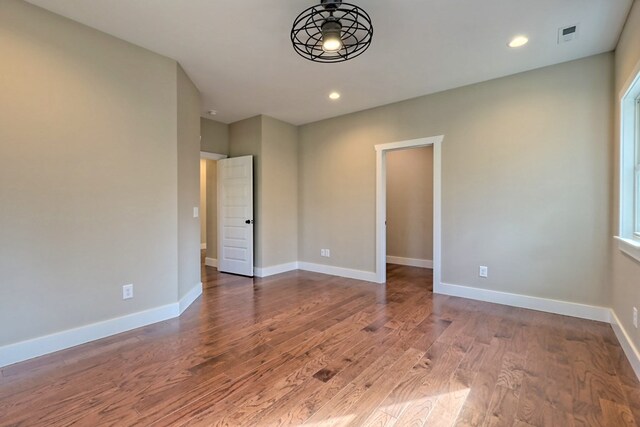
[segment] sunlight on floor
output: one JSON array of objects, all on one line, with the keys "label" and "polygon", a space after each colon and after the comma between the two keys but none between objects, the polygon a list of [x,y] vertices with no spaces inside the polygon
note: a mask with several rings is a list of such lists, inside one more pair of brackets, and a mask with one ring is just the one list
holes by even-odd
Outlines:
[{"label": "sunlight on floor", "polygon": [[349,415],[333,418],[320,422],[305,424],[305,426],[318,427],[340,426],[347,425],[355,418],[356,414],[349,414]]},{"label": "sunlight on floor", "polygon": [[[410,425],[422,425],[428,421],[428,426],[450,426],[454,424],[470,392],[470,388],[466,388],[398,403],[381,407],[368,418],[364,425],[379,425],[381,421],[376,419],[380,415],[384,415],[387,419],[384,425],[395,425],[399,426]],[[306,425],[314,427],[344,426],[348,425],[357,417],[357,413],[331,418],[327,420]]]}]

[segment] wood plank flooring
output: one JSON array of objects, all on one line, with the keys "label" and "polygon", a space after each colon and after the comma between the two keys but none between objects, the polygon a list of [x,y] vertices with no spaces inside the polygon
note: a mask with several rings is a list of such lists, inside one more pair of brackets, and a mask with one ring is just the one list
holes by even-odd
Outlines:
[{"label": "wood plank flooring", "polygon": [[264,279],[251,279],[222,274],[210,267],[203,268],[204,294],[182,317],[4,368],[0,376],[0,425],[5,426],[215,426],[337,425],[380,426],[635,426],[640,420],[640,386],[609,325],[562,316],[431,294],[431,270],[390,265],[388,285],[384,286],[307,272],[292,272]]}]

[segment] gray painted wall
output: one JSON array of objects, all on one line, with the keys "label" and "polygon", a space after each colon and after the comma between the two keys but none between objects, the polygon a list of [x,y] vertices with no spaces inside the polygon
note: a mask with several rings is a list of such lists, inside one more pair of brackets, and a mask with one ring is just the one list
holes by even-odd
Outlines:
[{"label": "gray painted wall", "polygon": [[200,95],[198,90],[181,67],[177,64],[177,137],[178,183],[178,295],[180,299],[189,291],[200,284],[201,269],[200,264],[200,218],[194,218],[194,208],[200,207],[200,166]]},{"label": "gray painted wall", "polygon": [[261,266],[265,267],[278,265],[297,261],[298,251],[298,131],[296,126],[262,115],[262,173],[261,177],[263,197],[261,206],[262,230],[262,262]]},{"label": "gray painted wall", "polygon": [[229,125],[205,118],[200,118],[201,128],[201,143],[200,141],[201,151],[227,155],[229,154]]},{"label": "gray painted wall", "polygon": [[[620,130],[618,125],[620,116],[620,92],[628,80],[632,78],[633,72],[640,60],[640,4],[637,0],[633,5],[615,54],[615,91],[612,97],[615,103],[616,109],[613,145],[613,165],[614,169],[612,190],[613,196],[612,230],[609,236],[618,235],[619,209],[619,160],[619,152]],[[612,274],[611,287],[613,308],[637,348],[640,348],[640,330],[635,328],[632,323],[632,310],[634,306],[640,309],[640,263],[622,253],[610,238],[608,242],[611,248]]]},{"label": "gray painted wall", "polygon": [[433,260],[433,147],[422,147],[404,150],[391,151],[386,154],[387,192],[387,255],[399,257],[426,260]]},{"label": "gray painted wall", "polygon": [[[599,305],[610,305],[610,293],[607,289],[610,205],[610,147],[612,123],[611,84],[613,77],[613,55],[609,53],[321,121],[300,127],[300,260],[372,272],[375,267],[375,144],[445,134],[442,151],[443,278],[444,282],[534,296]],[[489,279],[478,278],[478,265],[489,266]],[[320,258],[320,248],[331,248],[331,258]]]},{"label": "gray painted wall", "polygon": [[[0,2],[0,61],[2,65],[0,108],[0,285],[0,323],[7,326],[0,333],[0,346],[176,302],[178,297],[178,200],[187,182],[178,182],[178,78],[176,62],[24,2],[9,0]],[[122,301],[122,284],[134,283],[134,299]],[[181,107],[192,108],[195,97],[181,101]],[[199,229],[196,221],[192,229],[197,246]],[[193,168],[196,172],[195,193],[197,206],[197,156]],[[179,169],[192,167],[185,157]]]},{"label": "gray painted wall", "polygon": [[268,267],[297,261],[298,205],[298,170],[297,127],[266,116],[257,116],[229,125],[230,157],[252,155],[254,164],[254,265],[259,268]]}]

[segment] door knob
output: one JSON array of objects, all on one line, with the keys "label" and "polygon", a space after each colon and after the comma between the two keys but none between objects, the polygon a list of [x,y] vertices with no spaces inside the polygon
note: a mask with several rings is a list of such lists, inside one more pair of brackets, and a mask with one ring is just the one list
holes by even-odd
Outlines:
[{"label": "door knob", "polygon": [[253,220],[249,220],[248,218],[245,222],[245,224],[253,224]]}]

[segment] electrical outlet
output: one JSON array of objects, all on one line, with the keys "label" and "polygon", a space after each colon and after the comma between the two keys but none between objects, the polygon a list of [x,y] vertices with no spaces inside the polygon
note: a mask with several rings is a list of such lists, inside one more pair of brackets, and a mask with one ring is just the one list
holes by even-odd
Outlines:
[{"label": "electrical outlet", "polygon": [[637,307],[633,307],[633,324],[635,328],[638,328],[638,311]]},{"label": "electrical outlet", "polygon": [[122,288],[122,299],[124,300],[133,298],[133,284],[127,284],[129,285],[124,285]]},{"label": "electrical outlet", "polygon": [[324,257],[330,257],[330,250],[328,249],[321,249],[321,256]]},{"label": "electrical outlet", "polygon": [[487,278],[488,276],[488,267],[486,266],[480,266],[479,269],[479,276],[483,278]]}]

